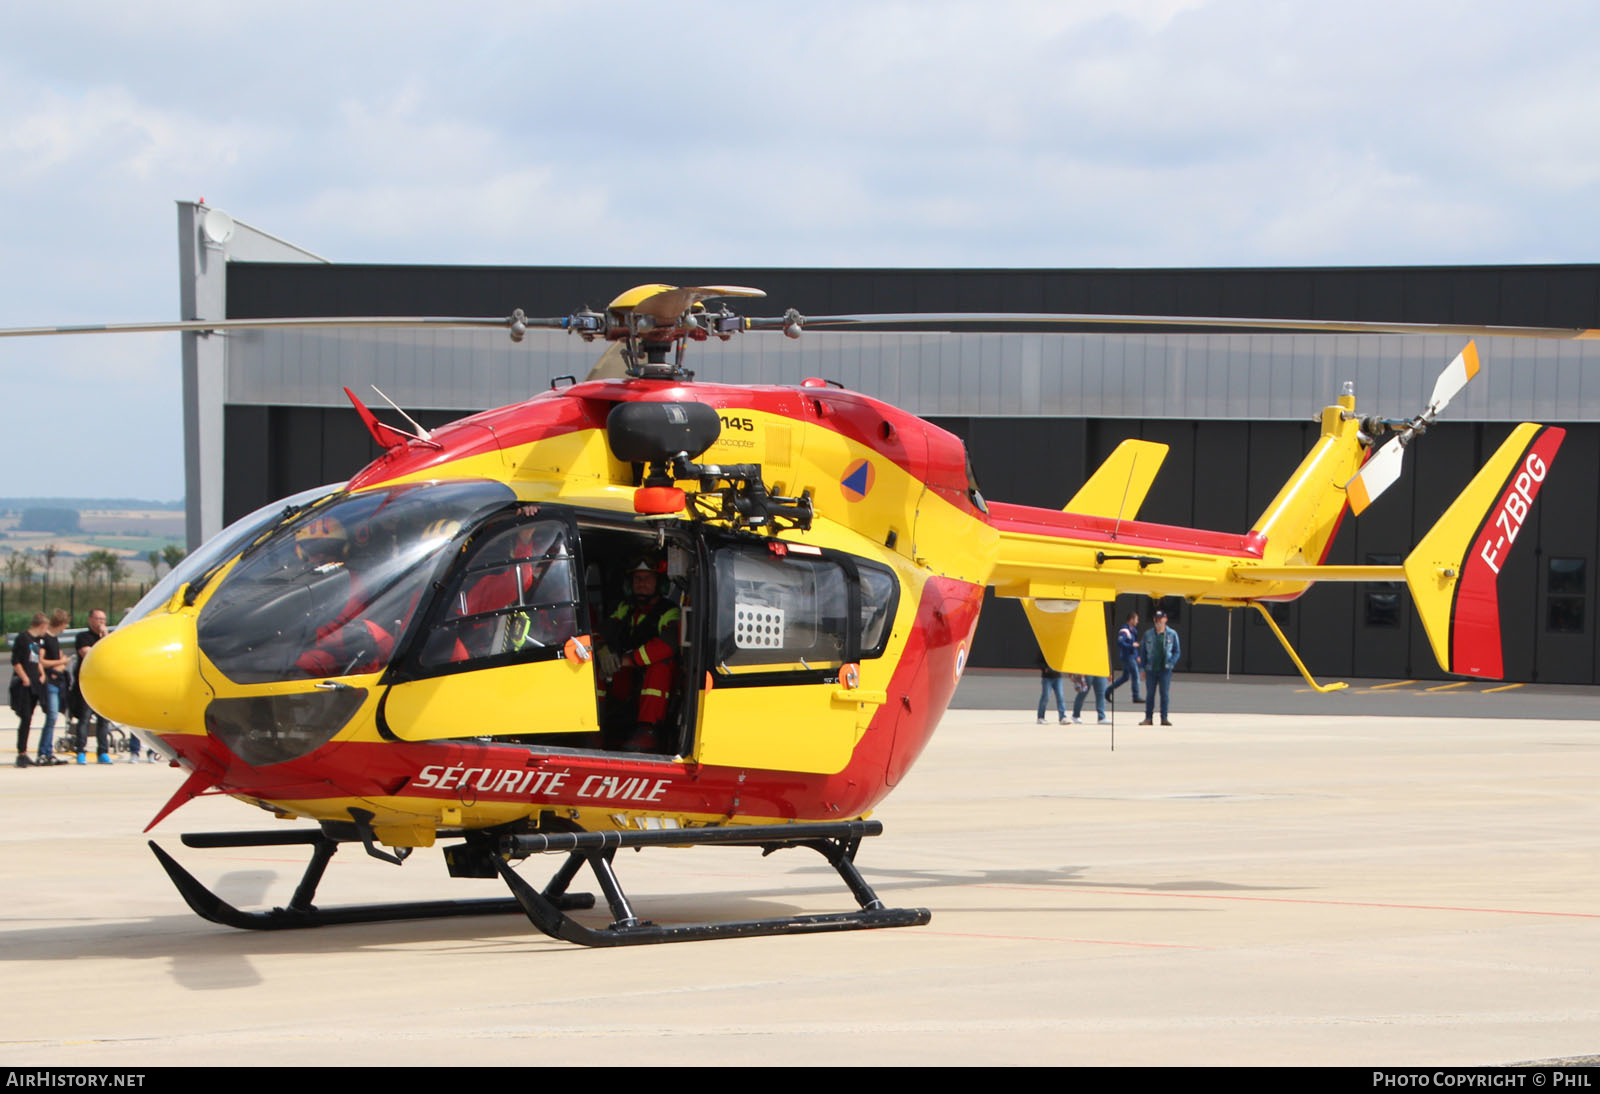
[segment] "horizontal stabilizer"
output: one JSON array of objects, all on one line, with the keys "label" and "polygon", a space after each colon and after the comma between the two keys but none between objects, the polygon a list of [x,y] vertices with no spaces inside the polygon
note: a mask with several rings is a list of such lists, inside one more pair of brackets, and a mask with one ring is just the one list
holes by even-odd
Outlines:
[{"label": "horizontal stabilizer", "polygon": [[1503,674],[1497,579],[1523,526],[1565,435],[1564,429],[1525,423],[1518,426],[1403,563],[1406,579],[1439,664],[1446,672],[1499,679]]},{"label": "horizontal stabilizer", "polygon": [[1123,441],[1080,488],[1064,508],[1071,513],[1127,520],[1135,518],[1169,450],[1166,444],[1133,439]]},{"label": "horizontal stabilizer", "polygon": [[1023,600],[1024,609],[1046,663],[1058,671],[1106,677],[1110,670],[1104,603],[1097,601]]}]

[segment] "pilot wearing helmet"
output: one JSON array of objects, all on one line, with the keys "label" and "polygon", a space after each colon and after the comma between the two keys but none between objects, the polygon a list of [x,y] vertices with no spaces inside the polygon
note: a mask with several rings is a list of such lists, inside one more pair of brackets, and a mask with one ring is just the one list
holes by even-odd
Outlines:
[{"label": "pilot wearing helmet", "polygon": [[608,619],[595,657],[607,710],[608,742],[630,751],[653,752],[668,744],[664,726],[675,674],[679,640],[680,608],[665,596],[665,562],[649,555],[635,561],[627,570],[627,596]]},{"label": "pilot wearing helmet", "polygon": [[344,585],[344,603],[333,615],[316,626],[316,645],[296,658],[296,666],[308,676],[319,677],[376,672],[385,665],[393,651],[394,636],[376,621],[360,618],[368,606],[368,596],[362,582],[349,566],[350,539],[342,523],[332,516],[319,516],[298,527],[294,534],[294,552],[312,576],[342,581]]}]

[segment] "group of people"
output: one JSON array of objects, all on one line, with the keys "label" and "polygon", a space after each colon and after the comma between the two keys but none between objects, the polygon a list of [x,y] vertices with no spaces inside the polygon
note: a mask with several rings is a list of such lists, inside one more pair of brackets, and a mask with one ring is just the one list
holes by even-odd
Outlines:
[{"label": "group of people", "polygon": [[[18,633],[11,654],[10,706],[18,718],[16,767],[53,766],[69,763],[55,753],[55,726],[63,709],[77,729],[70,744],[77,764],[87,764],[86,749],[91,729],[96,740],[98,764],[111,764],[108,721],[89,708],[78,685],[79,675],[95,644],[107,633],[107,613],[99,608],[90,612],[87,628],[78,634],[71,657],[62,649],[61,638],[71,620],[67,611],[59,609],[50,614],[35,613],[28,628]],[[30,758],[28,748],[34,713],[42,709],[45,716],[34,755]],[[139,762],[140,746],[137,737],[130,735],[129,762]],[[147,759],[154,761],[157,755],[149,751]]]},{"label": "group of people", "polygon": [[[1106,702],[1123,683],[1131,683],[1133,702],[1145,704],[1145,718],[1138,724],[1146,726],[1154,724],[1156,697],[1159,691],[1160,725],[1170,726],[1169,711],[1171,675],[1181,656],[1181,645],[1177,632],[1168,626],[1166,613],[1157,609],[1153,617],[1153,626],[1140,635],[1138,612],[1131,612],[1117,634],[1117,648],[1122,671],[1114,682],[1103,676],[1062,673],[1053,669],[1041,658],[1041,691],[1037,715],[1037,723],[1043,725],[1049,700],[1053,695],[1061,724],[1068,722],[1062,677],[1071,681],[1076,691],[1070,721],[1080,724],[1083,705],[1089,694],[1093,692],[1099,724],[1107,724]],[[1146,694],[1140,698],[1141,681]]]}]

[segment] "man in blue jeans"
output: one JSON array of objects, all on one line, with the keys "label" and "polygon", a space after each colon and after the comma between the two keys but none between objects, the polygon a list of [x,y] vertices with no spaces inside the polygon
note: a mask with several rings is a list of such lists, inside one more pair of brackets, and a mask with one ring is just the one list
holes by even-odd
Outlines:
[{"label": "man in blue jeans", "polygon": [[56,609],[50,616],[45,633],[41,637],[40,664],[43,674],[41,701],[45,717],[38,744],[37,763],[42,766],[57,765],[66,763],[54,755],[54,730],[62,705],[61,701],[68,685],[67,660],[62,654],[59,640],[71,619],[66,610]]},{"label": "man in blue jeans", "polygon": [[1082,708],[1089,693],[1093,690],[1099,725],[1108,724],[1105,701],[1107,677],[1070,674],[1076,693],[1073,705],[1072,720],[1074,724],[1081,723]]},{"label": "man in blue jeans", "polygon": [[1133,703],[1137,704],[1143,701],[1140,696],[1140,674],[1141,670],[1138,625],[1139,619],[1138,612],[1129,612],[1126,624],[1117,631],[1117,646],[1123,672],[1106,690],[1106,697],[1112,697],[1115,689],[1125,681],[1131,681]]},{"label": "man in blue jeans", "polygon": [[1049,666],[1041,653],[1036,661],[1041,673],[1041,693],[1038,706],[1037,724],[1044,725],[1048,699],[1053,695],[1061,724],[1067,724],[1067,715],[1061,673]]},{"label": "man in blue jeans", "polygon": [[1167,615],[1158,609],[1153,616],[1154,627],[1142,636],[1142,653],[1146,670],[1146,717],[1139,725],[1151,726],[1158,687],[1160,692],[1161,726],[1172,725],[1168,718],[1171,674],[1181,655],[1181,645],[1176,631],[1167,628]]}]

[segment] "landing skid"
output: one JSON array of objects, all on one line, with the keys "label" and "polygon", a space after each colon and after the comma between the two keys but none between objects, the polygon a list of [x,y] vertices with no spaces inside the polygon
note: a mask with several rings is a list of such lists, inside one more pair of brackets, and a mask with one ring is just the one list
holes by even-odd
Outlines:
[{"label": "landing skid", "polygon": [[[186,847],[205,848],[309,845],[313,855],[288,905],[261,912],[242,911],[210,891],[153,841],[148,844],[191,909],[205,920],[240,929],[267,930],[523,912],[534,926],[551,937],[586,946],[614,946],[923,925],[932,917],[927,909],[887,909],[852,862],[862,839],[882,833],[882,823],[871,821],[628,832],[553,832],[500,837],[495,843],[479,833],[445,851],[454,876],[500,876],[512,891],[512,898],[409,902],[322,908],[312,902],[327,865],[342,842],[362,842],[373,855],[398,864],[404,857],[377,850],[361,817],[355,825],[328,825],[329,830],[270,831],[185,834],[181,838]],[[615,875],[612,860],[618,848],[718,844],[761,848],[764,854],[789,847],[810,847],[833,865],[859,904],[859,911],[726,922],[660,926],[636,917]],[[613,921],[599,930],[578,923],[565,913],[595,907],[593,894],[566,892],[583,866],[589,866],[607,900]],[[541,892],[527,883],[507,861],[547,852],[565,852],[566,859]]]},{"label": "landing skid", "polygon": [[[881,834],[882,824],[873,820],[846,822],[650,831],[560,832],[503,837],[500,848],[509,856],[565,851],[569,857],[542,893],[527,884],[503,857],[493,860],[532,924],[549,936],[582,945],[602,947],[924,925],[932,918],[928,909],[887,909],[852,862],[862,838]],[[701,923],[660,926],[636,917],[614,874],[612,862],[616,849],[628,847],[701,845],[716,844],[762,848],[763,855],[789,847],[808,847],[820,853],[835,868],[861,907],[855,912],[791,916],[720,923]],[[584,864],[589,865],[606,899],[614,922],[598,931],[574,921],[555,900]]]},{"label": "landing skid", "polygon": [[[403,902],[323,908],[311,903],[324,870],[341,843],[360,841],[334,838],[316,830],[184,834],[181,838],[186,847],[208,848],[311,845],[313,856],[288,905],[261,912],[248,912],[235,907],[204,886],[155,842],[148,841],[151,849],[191,909],[205,920],[240,929],[261,930],[293,929],[345,924],[519,913],[522,909],[517,899],[505,898]],[[564,894],[558,898],[570,911],[594,906],[592,894]]]}]

